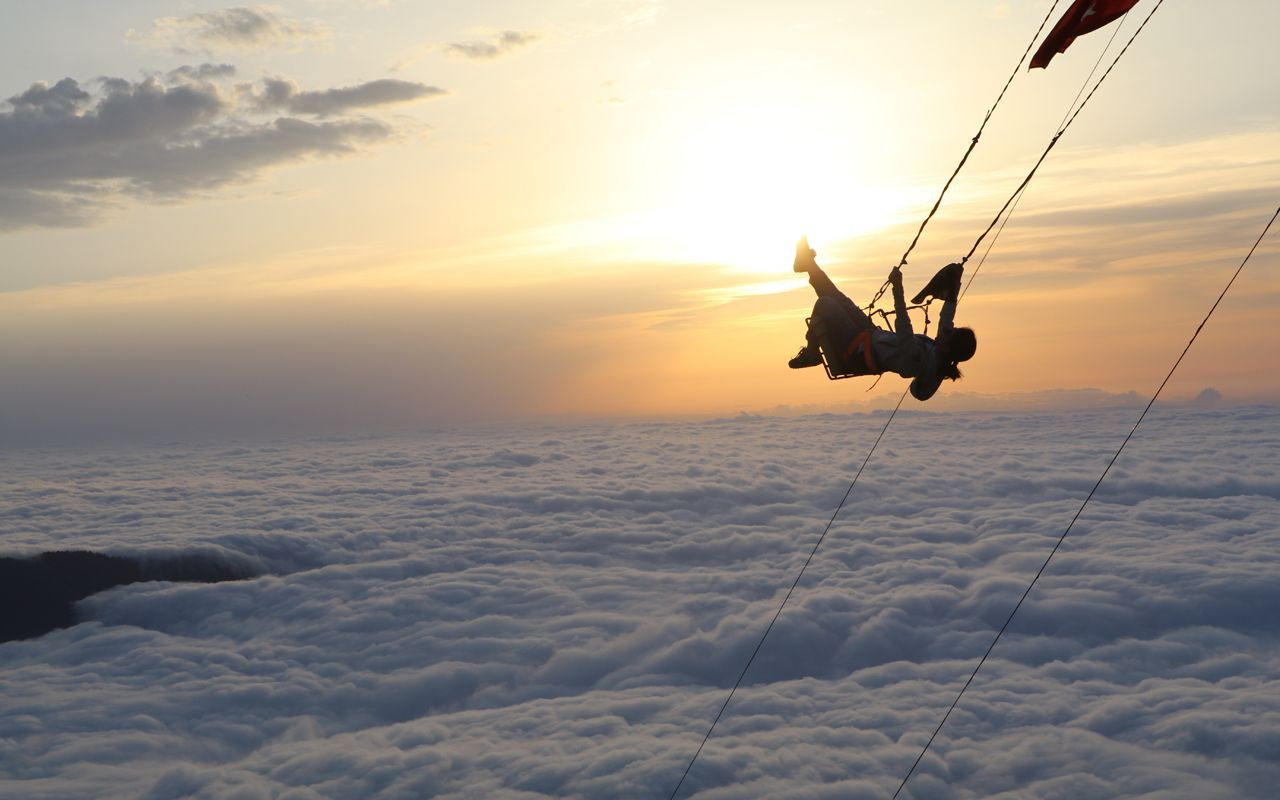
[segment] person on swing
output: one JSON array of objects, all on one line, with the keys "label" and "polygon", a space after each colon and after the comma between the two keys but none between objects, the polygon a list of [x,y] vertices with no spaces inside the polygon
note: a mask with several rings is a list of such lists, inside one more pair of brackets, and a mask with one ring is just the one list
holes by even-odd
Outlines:
[{"label": "person on swing", "polygon": [[944,379],[957,380],[962,376],[957,364],[971,359],[976,351],[976,336],[971,328],[953,326],[964,265],[955,262],[943,267],[911,301],[918,304],[928,296],[944,300],[936,338],[914,333],[906,307],[900,268],[894,267],[887,278],[892,290],[895,313],[895,332],[877,327],[860,307],[838,289],[816,262],[816,251],[809,248],[807,238],[802,237],[797,246],[794,272],[806,272],[817,295],[804,346],[788,364],[794,370],[823,364],[820,339],[826,336],[828,360],[845,365],[842,374],[877,374],[892,372],[911,380],[910,392],[917,400],[924,401],[932,397]]}]

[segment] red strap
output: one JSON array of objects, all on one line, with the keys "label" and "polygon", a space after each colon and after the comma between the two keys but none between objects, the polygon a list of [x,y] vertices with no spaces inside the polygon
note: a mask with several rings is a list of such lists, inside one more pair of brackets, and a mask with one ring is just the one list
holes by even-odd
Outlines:
[{"label": "red strap", "polygon": [[865,365],[870,372],[877,372],[872,345],[872,329],[864,329],[853,338],[844,353],[846,360],[860,351]]}]

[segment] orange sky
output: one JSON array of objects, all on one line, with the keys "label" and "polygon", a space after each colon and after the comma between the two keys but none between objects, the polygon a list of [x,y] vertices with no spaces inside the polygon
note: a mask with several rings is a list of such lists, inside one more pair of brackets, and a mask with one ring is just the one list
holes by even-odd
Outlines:
[{"label": "orange sky", "polygon": [[[1049,5],[1038,3],[897,3],[694,4],[607,0],[424,8],[418,4],[288,3],[264,8],[124,2],[68,22],[57,3],[25,9],[22,41],[0,32],[10,104],[0,107],[0,322],[6,434],[18,438],[349,430],[564,416],[697,415],[860,407],[900,394],[902,380],[832,382],[784,365],[801,343],[812,291],[789,268],[795,237],[807,232],[823,264],[849,294],[867,300],[901,253]],[[1045,390],[1152,391],[1280,200],[1280,146],[1275,109],[1257,98],[1280,96],[1271,37],[1280,9],[1260,0],[1220,8],[1167,3],[1044,165],[961,306],[960,319],[980,332],[979,357],[928,408],[1005,403]],[[1082,39],[1047,70],[1020,74],[907,267],[908,289],[965,252],[1030,166],[1108,41],[1109,30]],[[1280,399],[1280,358],[1269,341],[1280,291],[1274,235],[1260,249],[1168,391],[1186,398],[1211,385],[1231,401]]]}]

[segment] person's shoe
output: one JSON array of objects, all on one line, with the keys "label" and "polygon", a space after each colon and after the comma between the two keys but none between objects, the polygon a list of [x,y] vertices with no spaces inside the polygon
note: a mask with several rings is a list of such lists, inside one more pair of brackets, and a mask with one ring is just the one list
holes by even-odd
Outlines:
[{"label": "person's shoe", "polygon": [[912,298],[911,303],[918,304],[927,297],[933,297],[945,301],[958,299],[959,291],[964,268],[963,263],[956,262],[947,265],[939,270],[919,293]]},{"label": "person's shoe", "polygon": [[816,260],[816,251],[810,248],[807,240],[807,236],[802,236],[797,243],[795,260],[793,266],[793,270],[798,273],[803,272],[808,272],[812,269],[817,267]]},{"label": "person's shoe", "polygon": [[822,359],[821,354],[817,347],[807,345],[802,347],[796,356],[789,360],[788,366],[793,369],[798,369],[816,366],[822,364]]}]

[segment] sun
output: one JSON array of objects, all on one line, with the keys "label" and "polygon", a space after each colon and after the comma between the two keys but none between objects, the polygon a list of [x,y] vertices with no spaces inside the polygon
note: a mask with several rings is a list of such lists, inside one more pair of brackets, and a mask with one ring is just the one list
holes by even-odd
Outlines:
[{"label": "sun", "polygon": [[789,270],[796,240],[806,234],[820,246],[874,232],[901,220],[905,211],[922,203],[916,188],[896,185],[889,173],[900,145],[879,128],[867,126],[851,103],[832,103],[836,89],[747,82],[759,92],[748,95],[726,91],[713,98],[667,106],[645,126],[637,126],[632,172],[643,175],[644,201],[619,214],[581,221],[540,231],[548,246],[571,244],[581,258],[605,249],[634,261],[706,265],[750,276],[770,275]]},{"label": "sun", "polygon": [[777,272],[780,252],[787,259],[798,236],[819,231],[824,239],[851,236],[887,225],[897,210],[897,201],[872,184],[864,164],[866,142],[839,139],[845,126],[804,117],[800,110],[760,106],[724,112],[690,127],[676,148],[674,190],[668,210],[672,249],[677,257],[728,265],[741,272]]}]

